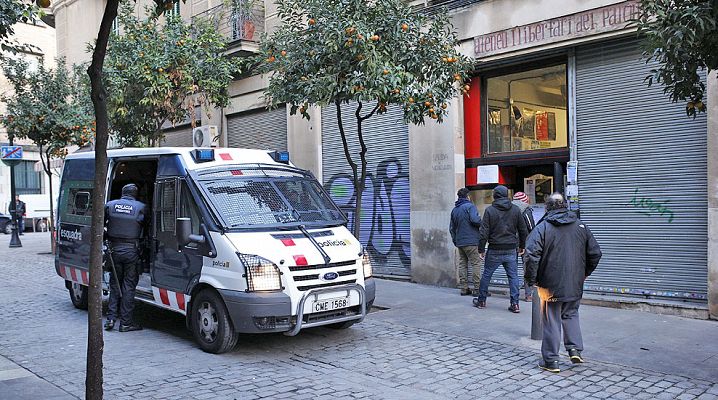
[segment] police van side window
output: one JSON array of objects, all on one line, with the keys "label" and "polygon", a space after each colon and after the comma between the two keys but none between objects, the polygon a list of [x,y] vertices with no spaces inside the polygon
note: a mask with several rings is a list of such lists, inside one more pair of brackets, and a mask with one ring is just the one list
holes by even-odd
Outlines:
[{"label": "police van side window", "polygon": [[180,217],[188,217],[191,221],[191,234],[200,234],[201,215],[198,207],[190,191],[186,182],[183,182],[181,186]]},{"label": "police van side window", "polygon": [[158,183],[159,187],[159,204],[157,208],[157,217],[158,229],[162,232],[175,232],[176,214],[176,180],[166,180]]}]

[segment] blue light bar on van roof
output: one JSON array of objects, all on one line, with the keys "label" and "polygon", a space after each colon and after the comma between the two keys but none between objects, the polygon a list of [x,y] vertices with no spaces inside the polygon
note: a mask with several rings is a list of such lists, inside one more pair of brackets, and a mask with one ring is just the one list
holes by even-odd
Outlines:
[{"label": "blue light bar on van roof", "polygon": [[287,151],[274,151],[269,153],[273,160],[280,163],[289,164],[289,152]]},{"label": "blue light bar on van roof", "polygon": [[195,162],[199,163],[206,162],[210,162],[215,160],[214,149],[195,149],[192,151],[192,155]]}]

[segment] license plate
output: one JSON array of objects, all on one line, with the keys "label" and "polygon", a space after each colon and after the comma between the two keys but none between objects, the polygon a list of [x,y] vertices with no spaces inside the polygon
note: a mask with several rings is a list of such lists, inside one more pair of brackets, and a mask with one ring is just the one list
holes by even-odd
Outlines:
[{"label": "license plate", "polygon": [[312,312],[320,312],[329,311],[337,309],[345,308],[349,306],[349,297],[342,297],[340,298],[333,298],[314,301],[312,307]]}]

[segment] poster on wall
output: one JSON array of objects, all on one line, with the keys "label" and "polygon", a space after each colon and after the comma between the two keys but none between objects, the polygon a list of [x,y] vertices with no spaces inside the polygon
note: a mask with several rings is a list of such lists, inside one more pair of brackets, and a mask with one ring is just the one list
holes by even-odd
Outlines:
[{"label": "poster on wall", "polygon": [[520,119],[519,136],[530,139],[535,139],[535,111],[530,109],[524,108],[522,111],[522,116]]},{"label": "poster on wall", "polygon": [[535,117],[535,122],[536,140],[541,141],[545,141],[549,139],[548,130],[548,116],[546,112],[542,111],[537,111]]},{"label": "poster on wall", "polygon": [[556,139],[556,117],[555,113],[551,112],[547,112],[547,139],[551,141],[555,141]]}]

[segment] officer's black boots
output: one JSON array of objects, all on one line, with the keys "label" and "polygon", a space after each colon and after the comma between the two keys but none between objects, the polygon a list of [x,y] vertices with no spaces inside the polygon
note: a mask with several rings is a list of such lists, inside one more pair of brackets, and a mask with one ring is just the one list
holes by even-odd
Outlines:
[{"label": "officer's black boots", "polygon": [[121,324],[119,328],[119,332],[125,332],[138,331],[143,329],[141,326],[133,324],[131,325],[123,325]]},{"label": "officer's black boots", "polygon": [[111,319],[107,319],[104,325],[104,329],[108,331],[114,330],[113,329],[115,325],[115,320]]}]

